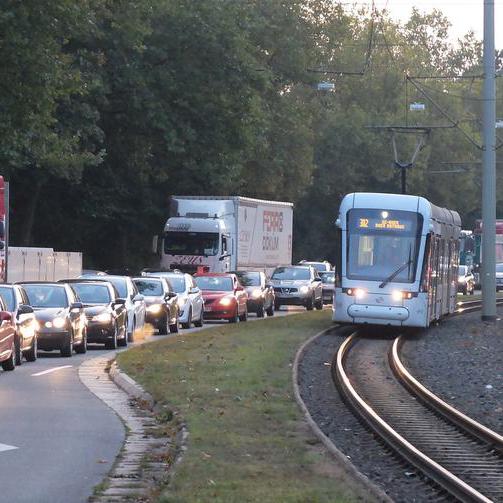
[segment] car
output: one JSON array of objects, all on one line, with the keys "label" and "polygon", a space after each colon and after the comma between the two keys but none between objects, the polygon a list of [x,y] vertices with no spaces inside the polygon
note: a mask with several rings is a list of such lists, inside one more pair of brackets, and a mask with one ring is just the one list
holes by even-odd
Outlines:
[{"label": "car", "polygon": [[467,294],[473,295],[475,288],[475,280],[474,275],[470,267],[466,265],[460,265],[458,269],[457,291],[462,293],[466,295]]},{"label": "car", "polygon": [[315,307],[321,310],[323,307],[322,282],[317,271],[313,266],[308,265],[296,266],[281,266],[276,268],[271,276],[271,282],[274,288],[275,296],[275,309],[277,310],[283,305],[297,305],[304,306],[307,310],[311,310]]},{"label": "car", "polygon": [[0,284],[0,296],[4,302],[6,310],[10,312],[15,323],[15,357],[16,365],[22,365],[23,357],[30,362],[37,360],[37,323],[33,308],[27,304],[29,303],[26,293],[21,285],[5,284]]},{"label": "car", "polygon": [[143,331],[145,321],[146,307],[144,299],[129,276],[111,275],[98,275],[94,276],[90,275],[85,277],[86,281],[108,281],[115,287],[119,294],[120,298],[125,299],[125,304],[127,315],[127,338],[128,342],[133,342],[135,337],[136,330]]},{"label": "car", "polygon": [[167,279],[178,296],[179,318],[182,328],[189,329],[192,323],[197,327],[203,326],[204,304],[202,293],[195,283],[194,278],[189,274],[178,271],[169,272],[152,270],[144,270],[141,276],[158,277],[163,277]]},{"label": "car", "polygon": [[247,308],[249,312],[254,312],[259,318],[264,317],[265,312],[269,316],[274,316],[274,304],[275,298],[274,289],[268,281],[264,272],[256,271],[239,271],[235,273],[241,283],[244,287],[248,295]]},{"label": "car", "polygon": [[498,291],[502,289],[503,289],[503,263],[497,263],[496,266],[496,290]]},{"label": "car", "polygon": [[320,277],[322,282],[322,286],[323,302],[325,304],[333,304],[335,289],[335,271],[323,271],[318,273]]},{"label": "car", "polygon": [[166,278],[150,277],[137,277],[132,280],[145,300],[146,306],[146,322],[157,328],[160,334],[177,333],[179,321],[178,310],[178,297]]},{"label": "car", "polygon": [[107,349],[115,349],[119,346],[127,346],[127,327],[126,323],[127,313],[125,305],[125,299],[121,298],[116,288],[109,282],[105,281],[99,282],[82,279],[59,280],[59,281],[70,285],[83,305],[87,321],[87,339],[88,343],[93,343],[104,344]]},{"label": "car", "polygon": [[333,270],[333,268],[329,261],[313,261],[301,260],[297,265],[312,266],[319,272],[329,271]]},{"label": "car", "polygon": [[71,357],[74,349],[77,353],[85,353],[87,349],[87,322],[82,302],[78,301],[76,294],[68,284],[47,282],[25,282],[21,283],[27,295],[29,304],[34,309],[38,327],[38,336],[37,341],[38,349],[46,351],[59,350],[62,356]]},{"label": "car", "polygon": [[5,371],[10,371],[14,370],[16,365],[15,350],[15,332],[16,334],[15,323],[11,313],[7,309],[2,298],[0,298],[0,364]]},{"label": "car", "polygon": [[83,269],[78,277],[79,278],[84,278],[90,276],[97,276],[97,275],[101,276],[105,276],[108,274],[105,272],[100,270],[84,269]]},{"label": "car", "polygon": [[203,273],[194,275],[195,282],[202,292],[204,300],[204,319],[221,319],[228,320],[231,324],[240,321],[246,321],[248,313],[247,306],[248,295],[235,274],[229,273]]}]

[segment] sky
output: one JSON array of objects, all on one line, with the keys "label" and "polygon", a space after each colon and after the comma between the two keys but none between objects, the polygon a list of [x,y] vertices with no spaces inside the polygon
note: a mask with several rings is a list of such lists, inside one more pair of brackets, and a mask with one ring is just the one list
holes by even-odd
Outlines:
[{"label": "sky", "polygon": [[[375,0],[375,4],[378,9],[385,7],[395,19],[404,20],[408,19],[412,6],[416,6],[419,11],[426,12],[436,8],[442,11],[452,24],[451,35],[454,42],[470,30],[473,30],[478,38],[482,40],[483,36],[483,20],[484,0],[440,0],[436,1],[428,0]],[[495,12],[495,45],[497,49],[503,49],[503,0],[494,0]]]}]

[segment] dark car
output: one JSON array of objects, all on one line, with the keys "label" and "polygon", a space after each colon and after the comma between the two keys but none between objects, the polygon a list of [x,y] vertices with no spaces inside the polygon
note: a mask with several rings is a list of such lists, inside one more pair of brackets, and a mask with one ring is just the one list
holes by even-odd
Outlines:
[{"label": "dark car", "polygon": [[239,321],[247,321],[247,301],[248,295],[235,274],[227,273],[205,273],[193,275],[197,285],[201,289],[204,301],[204,319],[225,319],[232,323]]},{"label": "dark car", "polygon": [[27,295],[29,304],[33,307],[38,324],[38,348],[45,351],[59,350],[62,356],[71,357],[74,349],[78,353],[85,353],[87,349],[87,323],[82,302],[79,302],[72,288],[68,284],[45,282],[23,282],[22,285]]},{"label": "dark car", "polygon": [[86,281],[85,279],[75,279],[71,280],[60,280],[60,282],[68,283],[76,293],[78,300],[82,302],[87,320],[87,341],[91,343],[103,343],[107,349],[115,349],[119,346],[127,346],[127,327],[126,322],[127,314],[125,306],[125,299],[120,298],[116,288],[109,282]]},{"label": "dark car", "polygon": [[258,271],[239,271],[235,273],[248,294],[247,306],[248,312],[253,312],[257,314],[257,317],[263,317],[266,311],[268,316],[274,316],[274,305],[275,297],[274,290],[271,284],[268,283],[265,273]]},{"label": "dark car", "polygon": [[323,303],[326,304],[333,304],[334,297],[335,291],[335,271],[323,271],[318,273],[322,281],[322,285]]},{"label": "dark car", "polygon": [[159,334],[178,333],[179,317],[178,296],[171,286],[166,278],[144,277],[136,277],[133,281],[141,295],[143,295],[145,301],[146,307],[145,321],[151,324],[159,330]]},{"label": "dark car", "polygon": [[6,310],[6,306],[0,297],[0,364],[4,370],[11,371],[15,369],[15,324],[11,313]]},{"label": "dark car", "polygon": [[4,302],[7,311],[11,313],[16,328],[15,341],[15,357],[16,365],[22,365],[23,355],[29,362],[37,360],[37,323],[33,309],[29,304],[27,295],[22,286],[18,285],[2,284],[0,287],[0,296]]}]

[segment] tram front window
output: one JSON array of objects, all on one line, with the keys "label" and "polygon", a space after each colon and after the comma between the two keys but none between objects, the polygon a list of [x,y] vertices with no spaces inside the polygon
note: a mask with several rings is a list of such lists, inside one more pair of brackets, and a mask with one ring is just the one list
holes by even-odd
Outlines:
[{"label": "tram front window", "polygon": [[347,277],[351,279],[389,282],[410,283],[414,282],[422,227],[422,216],[417,213],[395,210],[354,209],[348,212],[348,236]]}]

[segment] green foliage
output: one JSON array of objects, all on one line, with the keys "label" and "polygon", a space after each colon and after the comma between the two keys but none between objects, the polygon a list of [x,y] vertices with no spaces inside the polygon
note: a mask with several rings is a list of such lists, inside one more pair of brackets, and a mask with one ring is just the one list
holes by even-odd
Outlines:
[{"label": "green foliage", "polygon": [[[423,14],[415,10],[407,23],[400,25],[381,13],[370,23],[368,11],[352,11],[329,0],[206,0],[200,3],[187,0],[85,0],[28,0],[21,2],[6,0],[0,9],[0,111],[0,161],[12,187],[11,242],[83,250],[87,265],[106,268],[116,265],[145,266],[149,259],[150,237],[159,231],[167,215],[169,194],[247,195],[296,202],[294,251],[299,257],[330,258],[333,252],[333,223],[341,196],[354,190],[398,191],[400,173],[392,167],[393,157],[389,133],[367,126],[391,124],[451,124],[444,111],[459,127],[433,130],[416,164],[408,173],[408,191],[430,197],[435,203],[459,209],[469,224],[481,213],[476,169],[457,175],[432,175],[428,171],[446,169],[446,162],[479,160],[480,152],[466,140],[459,128],[480,144],[481,82],[476,79],[427,80],[407,81],[405,75],[476,75],[481,73],[481,44],[469,33],[457,47],[448,42],[449,22],[437,11]],[[415,138],[404,134],[398,138],[400,159],[411,157]],[[316,82],[329,79],[336,84],[335,92],[324,94],[314,90]],[[408,102],[426,102],[425,113],[407,112]],[[324,69],[335,73],[315,73]]]}]

